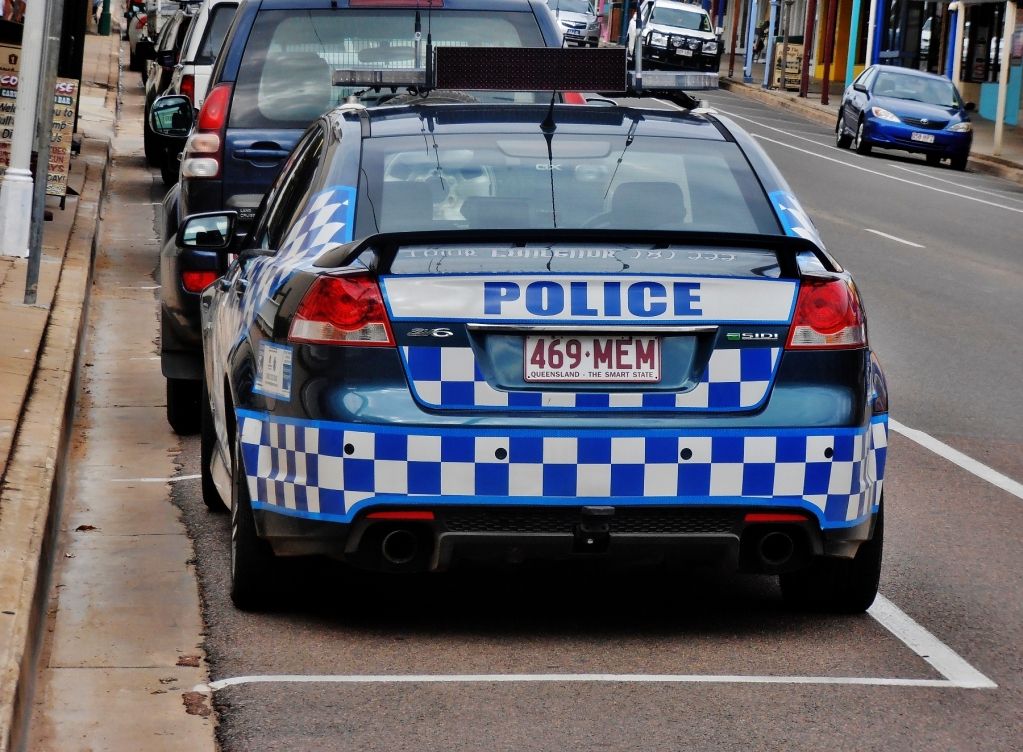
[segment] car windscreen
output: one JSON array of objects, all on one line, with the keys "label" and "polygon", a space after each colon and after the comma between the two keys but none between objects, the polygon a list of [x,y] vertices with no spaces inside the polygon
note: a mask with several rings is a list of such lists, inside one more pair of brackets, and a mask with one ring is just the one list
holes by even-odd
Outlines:
[{"label": "car windscreen", "polygon": [[420,135],[381,137],[364,140],[355,232],[357,238],[380,232],[463,229],[497,229],[602,228],[644,230],[652,229],[777,234],[780,228],[768,199],[736,143],[665,137],[556,132],[548,142],[538,127],[535,134],[468,133],[433,135],[425,121]]},{"label": "car windscreen", "polygon": [[[345,100],[353,89],[331,86],[334,68],[416,68],[415,8],[400,9],[260,11],[247,42],[231,106],[230,126],[240,128],[305,128],[312,120]],[[545,47],[545,42],[533,12],[465,11],[434,9],[429,15],[421,13],[423,38],[419,46],[419,68],[424,64],[426,34],[428,26],[435,46]],[[535,94],[508,92],[493,94],[496,100],[535,102]]]},{"label": "car windscreen", "polygon": [[594,15],[594,10],[593,3],[589,0],[547,0],[548,7],[557,12],[562,11],[587,15]]},{"label": "car windscreen", "polygon": [[204,35],[193,62],[198,65],[212,65],[220,50],[227,32],[237,8],[235,4],[224,3],[214,6],[210,11],[210,16],[206,26]]},{"label": "car windscreen", "polygon": [[878,74],[873,90],[874,95],[906,100],[917,101],[944,107],[959,107],[959,101],[952,83],[948,81],[886,71],[882,71]]},{"label": "car windscreen", "polygon": [[650,21],[658,24],[692,30],[711,32],[709,17],[703,13],[662,6],[654,6]]}]

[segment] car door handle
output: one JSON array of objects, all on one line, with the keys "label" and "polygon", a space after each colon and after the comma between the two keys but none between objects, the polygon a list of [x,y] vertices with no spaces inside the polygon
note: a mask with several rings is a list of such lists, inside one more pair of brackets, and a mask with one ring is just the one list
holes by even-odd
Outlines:
[{"label": "car door handle", "polygon": [[290,153],[288,150],[280,149],[262,149],[249,148],[245,149],[237,149],[233,151],[234,158],[256,161],[279,161],[288,157]]}]

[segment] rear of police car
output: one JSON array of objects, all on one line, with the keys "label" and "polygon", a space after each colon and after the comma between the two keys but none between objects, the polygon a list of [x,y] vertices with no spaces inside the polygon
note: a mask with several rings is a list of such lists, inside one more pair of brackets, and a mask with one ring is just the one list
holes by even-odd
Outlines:
[{"label": "rear of police car", "polygon": [[712,563],[758,573],[793,573],[824,557],[851,560],[876,527],[886,451],[886,401],[883,378],[867,344],[865,316],[852,279],[819,248],[812,225],[775,172],[748,138],[741,147],[721,122],[707,117],[608,108],[599,118],[588,108],[555,107],[545,116],[546,107],[488,108],[484,126],[478,106],[377,110],[363,145],[356,202],[356,242],[293,278],[278,315],[289,319],[284,345],[292,349],[290,401],[277,403],[270,414],[239,412],[243,454],[260,526],[278,553],[325,553],[385,571],[441,570],[463,560],[650,559]]}]

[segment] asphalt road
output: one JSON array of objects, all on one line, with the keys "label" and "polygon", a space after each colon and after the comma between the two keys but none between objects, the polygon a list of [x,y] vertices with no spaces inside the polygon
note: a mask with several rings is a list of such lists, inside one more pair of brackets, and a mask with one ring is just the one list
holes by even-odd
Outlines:
[{"label": "asphalt road", "polygon": [[[1023,586],[1022,499],[894,431],[886,484],[887,536],[882,598],[874,614],[850,618],[788,613],[769,578],[723,576],[707,572],[470,572],[430,578],[386,579],[348,574],[331,565],[290,562],[281,577],[286,594],[278,612],[252,616],[233,609],[227,594],[228,528],[226,516],[206,513],[195,479],[173,483],[173,495],[194,538],[212,680],[243,679],[214,691],[222,750],[749,750],[758,749],[1012,750],[1023,748]],[[867,305],[871,337],[889,374],[893,419],[949,445],[1016,481],[1023,481],[1023,402],[1017,385],[1023,370],[1023,246],[1023,189],[994,178],[926,166],[919,158],[884,153],[868,158],[833,148],[830,130],[723,92],[706,101],[753,133],[785,175],[834,253],[855,274]],[[198,474],[198,440],[183,441],[180,475]],[[552,675],[607,674],[604,681],[569,681]],[[474,680],[470,675],[523,674],[519,681]],[[334,677],[299,683],[272,679],[276,675]]]}]

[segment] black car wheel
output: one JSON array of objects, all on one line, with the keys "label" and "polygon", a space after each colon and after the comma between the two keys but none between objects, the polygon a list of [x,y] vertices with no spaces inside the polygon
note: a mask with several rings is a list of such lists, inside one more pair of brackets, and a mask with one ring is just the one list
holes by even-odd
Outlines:
[{"label": "black car wheel", "polygon": [[212,463],[216,440],[216,436],[211,404],[207,388],[203,382],[201,393],[200,449],[201,490],[203,502],[211,512],[222,512],[226,510],[212,477]]},{"label": "black car wheel", "polygon": [[134,51],[130,51],[129,58],[129,70],[134,72],[138,72],[142,70],[140,56]]},{"label": "black car wheel", "polygon": [[884,524],[884,508],[882,499],[871,539],[861,544],[855,558],[848,559],[817,558],[802,570],[780,575],[779,579],[783,596],[787,604],[795,609],[841,613],[859,613],[865,611],[873,602],[877,593],[882,563]]},{"label": "black car wheel", "polygon": [[926,160],[927,164],[931,166],[939,166],[942,158],[940,154],[926,154]]},{"label": "black car wheel", "polygon": [[[147,164],[151,166],[156,166],[160,164],[164,151],[161,145],[159,137],[150,129],[148,117],[144,117],[143,128],[144,152]],[[148,114],[151,105],[151,101],[145,108],[145,113]]]},{"label": "black car wheel", "polygon": [[166,383],[166,411],[168,423],[177,435],[189,435],[194,434],[200,429],[201,415],[200,407],[201,387],[201,382],[196,380],[167,378]]},{"label": "black car wheel", "polygon": [[163,149],[160,163],[161,178],[164,186],[169,188],[178,182],[179,176],[179,163],[176,152],[172,153],[170,150]]},{"label": "black car wheel", "polygon": [[271,600],[274,555],[268,543],[258,537],[255,526],[250,497],[241,454],[240,436],[235,442],[232,465],[231,541],[230,550],[230,594],[232,601],[237,608],[248,611],[259,610],[266,607]]},{"label": "black car wheel", "polygon": [[852,138],[845,131],[843,123],[844,117],[844,112],[840,109],[835,127],[836,141],[836,146],[843,149],[848,148],[852,140]]},{"label": "black car wheel", "polygon": [[871,145],[865,134],[865,122],[861,119],[858,124],[853,143],[853,147],[858,154],[867,155],[871,152]]},{"label": "black car wheel", "polygon": [[968,159],[968,155],[962,155],[958,156],[954,156],[950,158],[950,164],[951,168],[960,171],[965,171],[967,166]]}]

